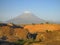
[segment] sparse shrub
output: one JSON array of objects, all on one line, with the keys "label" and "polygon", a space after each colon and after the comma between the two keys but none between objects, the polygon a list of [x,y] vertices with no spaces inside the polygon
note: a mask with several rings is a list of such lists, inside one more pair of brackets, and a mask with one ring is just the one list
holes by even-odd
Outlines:
[{"label": "sparse shrub", "polygon": [[53,31],[46,30],[47,33],[49,33]]},{"label": "sparse shrub", "polygon": [[47,33],[50,31],[46,30]]},{"label": "sparse shrub", "polygon": [[22,39],[19,39],[19,40],[14,43],[21,45],[24,45],[26,41]]},{"label": "sparse shrub", "polygon": [[45,23],[41,23],[39,24],[43,24]]},{"label": "sparse shrub", "polygon": [[49,24],[49,22],[46,22],[46,24]]},{"label": "sparse shrub", "polygon": [[8,38],[5,36],[4,36],[0,39],[5,40]]},{"label": "sparse shrub", "polygon": [[33,22],[32,25],[35,25]]}]

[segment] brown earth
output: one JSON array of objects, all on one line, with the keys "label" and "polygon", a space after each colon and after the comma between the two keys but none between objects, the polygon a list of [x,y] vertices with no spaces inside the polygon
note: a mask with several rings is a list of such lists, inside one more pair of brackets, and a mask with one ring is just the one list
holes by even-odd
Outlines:
[{"label": "brown earth", "polygon": [[47,30],[51,31],[60,30],[60,24],[37,24],[33,25],[26,25],[24,28],[28,30],[28,31],[32,33],[39,32],[45,32]]},{"label": "brown earth", "polygon": [[[18,39],[23,39],[23,40],[26,40],[27,38],[26,36],[27,36],[28,33],[29,31],[30,33],[37,33],[38,35],[36,37],[35,41],[41,41],[47,43],[47,44],[50,43],[51,45],[54,45],[52,43],[54,41],[54,44],[55,44],[56,41],[57,41],[57,43],[60,43],[58,41],[60,41],[60,24],[34,24],[34,25],[30,25],[30,24],[29,25],[24,25],[24,28],[22,29],[21,28],[10,28],[9,24],[8,26],[2,26],[2,27],[0,27],[0,40],[3,36],[6,36],[8,39],[6,41],[10,41],[11,42],[17,41]],[[39,43],[33,43],[31,45],[45,45],[40,43],[40,42]],[[50,40],[51,42],[49,42]],[[52,41],[52,40],[54,40]],[[48,43],[47,43],[48,42]]]}]

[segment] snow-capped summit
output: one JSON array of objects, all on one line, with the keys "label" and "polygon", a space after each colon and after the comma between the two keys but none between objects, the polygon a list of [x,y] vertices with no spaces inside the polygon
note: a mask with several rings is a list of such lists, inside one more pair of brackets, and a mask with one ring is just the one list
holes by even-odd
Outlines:
[{"label": "snow-capped summit", "polygon": [[24,13],[32,13],[29,11],[24,11]]}]

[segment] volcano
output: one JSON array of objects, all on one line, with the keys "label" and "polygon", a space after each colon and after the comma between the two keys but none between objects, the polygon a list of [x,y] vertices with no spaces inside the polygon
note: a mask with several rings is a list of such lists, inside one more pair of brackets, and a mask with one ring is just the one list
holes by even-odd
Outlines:
[{"label": "volcano", "polygon": [[44,20],[39,18],[32,13],[28,11],[23,12],[21,15],[20,15],[12,19],[7,21],[8,22],[16,24],[29,24],[36,23],[34,24],[43,23],[46,21]]}]

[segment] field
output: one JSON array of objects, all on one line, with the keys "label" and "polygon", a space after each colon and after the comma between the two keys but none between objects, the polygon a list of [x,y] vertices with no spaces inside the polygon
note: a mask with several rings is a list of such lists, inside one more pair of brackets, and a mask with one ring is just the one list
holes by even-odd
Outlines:
[{"label": "field", "polygon": [[[22,24],[18,25],[12,24],[7,24],[1,23],[0,25],[0,44],[4,45],[3,44],[2,42],[1,44],[1,41],[6,41],[10,43],[13,43],[13,45],[60,45],[60,24],[28,24],[20,25]],[[9,44],[8,43],[8,45],[9,45]]]}]

